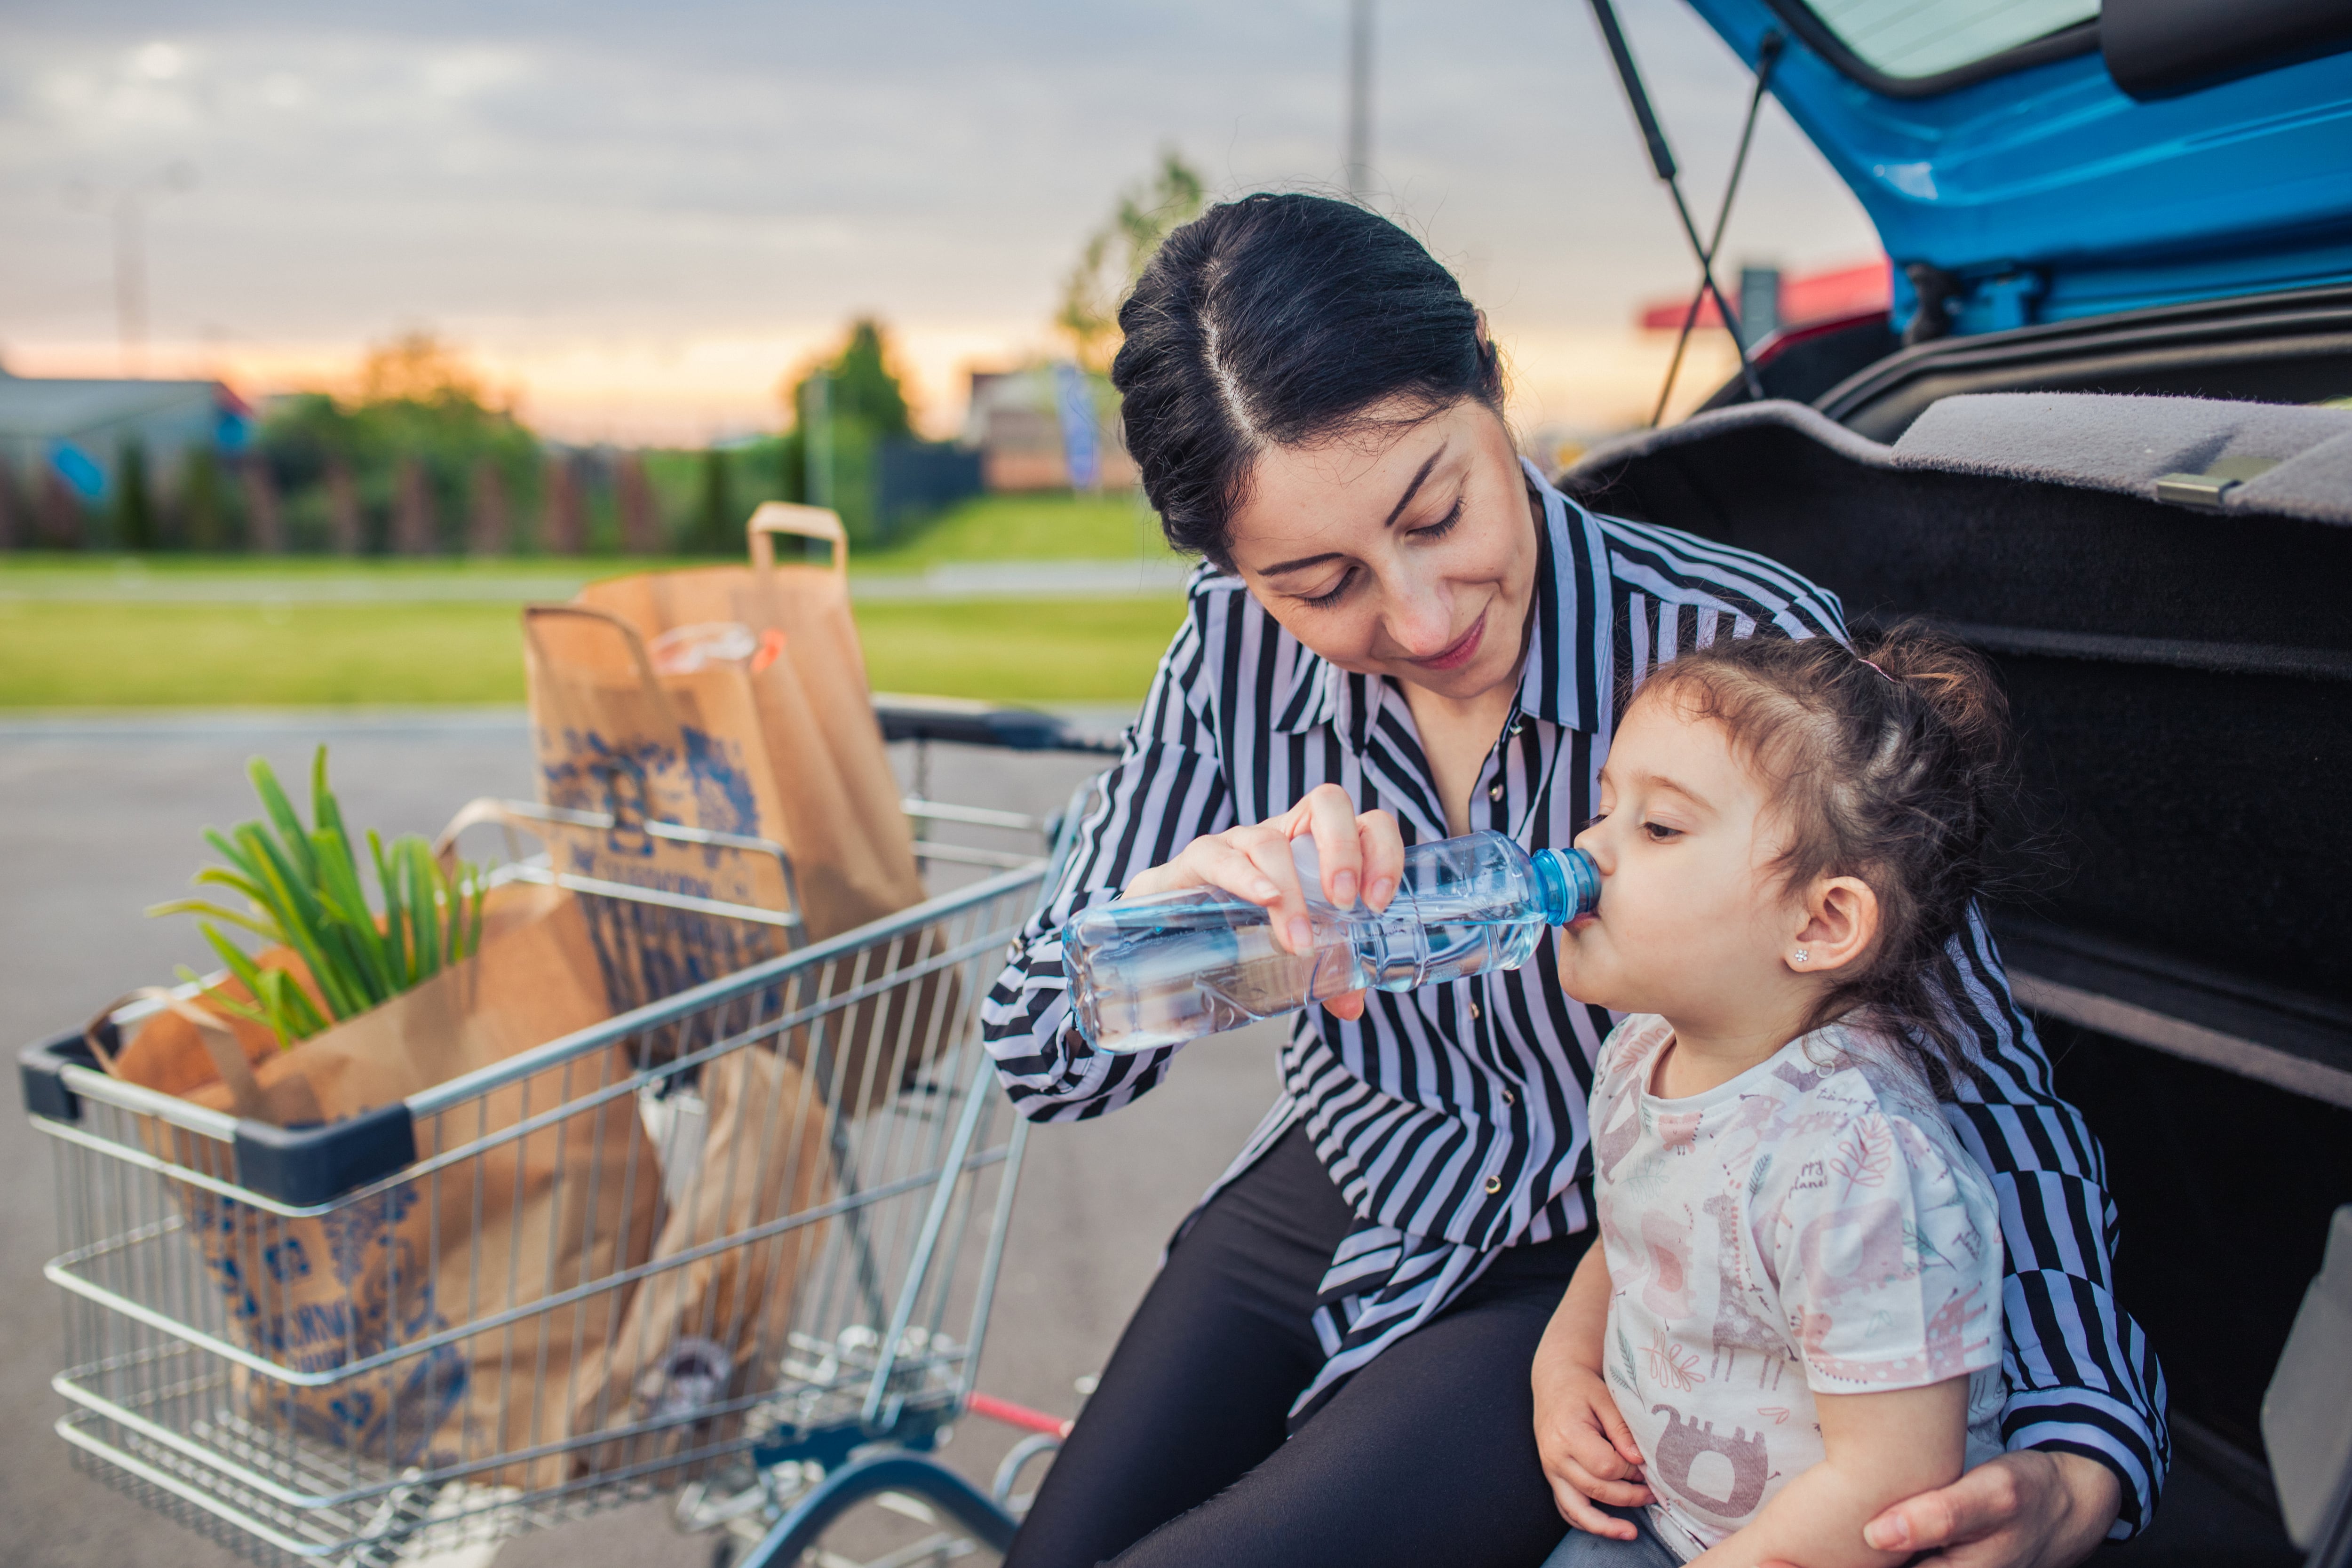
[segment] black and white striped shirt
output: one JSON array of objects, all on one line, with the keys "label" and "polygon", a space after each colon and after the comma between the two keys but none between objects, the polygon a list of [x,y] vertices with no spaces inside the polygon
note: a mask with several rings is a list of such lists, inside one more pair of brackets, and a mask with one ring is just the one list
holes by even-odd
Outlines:
[{"label": "black and white striped shirt", "polygon": [[[1504,1247],[1564,1236],[1591,1224],[1587,1107],[1595,1058],[1613,1018],[1564,994],[1549,942],[1522,968],[1398,994],[1375,991],[1360,1023],[1306,1010],[1280,1054],[1282,1094],[1224,1180],[1301,1121],[1358,1218],[1323,1281],[1315,1323],[1329,1359],[1297,1406],[1309,1411],[1345,1376],[1450,1303]],[[1320,783],[1337,782],[1361,810],[1390,809],[1408,843],[1445,837],[1445,821],[1404,695],[1387,681],[1336,669],[1284,632],[1234,578],[1202,569],[1192,581],[1187,614],[1050,905],[1027,929],[982,1011],[985,1034],[1014,1104],[1033,1121],[1099,1116],[1160,1083],[1174,1053],[1096,1054],[1068,1026],[1059,925],[1202,836],[1279,814]],[[2105,1461],[2124,1481],[2123,1535],[2148,1518],[2168,1462],[2162,1374],[2148,1342],[2111,1294],[2116,1220],[2099,1148],[2074,1110],[2054,1096],[2049,1060],[2011,994],[1990,934],[1975,923],[1955,947],[1989,1083],[1945,1109],[1962,1141],[1993,1176],[2003,1213],[2008,1447],[2064,1449]],[[1475,784],[1470,826],[1505,831],[1528,848],[1566,846],[1593,811],[1621,687],[1683,648],[1758,632],[1845,637],[1836,596],[1765,558],[1663,528],[1591,515],[1528,469],[1544,520],[1528,655],[1514,709]]]}]

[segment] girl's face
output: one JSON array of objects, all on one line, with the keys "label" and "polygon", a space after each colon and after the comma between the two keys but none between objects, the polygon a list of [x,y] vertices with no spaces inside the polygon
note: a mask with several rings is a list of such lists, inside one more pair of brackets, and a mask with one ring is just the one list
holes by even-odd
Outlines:
[{"label": "girl's face", "polygon": [[1685,1035],[1740,1035],[1789,1027],[1809,1009],[1813,988],[1788,963],[1810,921],[1804,903],[1783,889],[1772,865],[1787,840],[1768,793],[1716,721],[1692,718],[1668,690],[1636,699],[1620,726],[1601,776],[1600,814],[1574,840],[1594,858],[1603,881],[1596,912],[1563,931],[1559,955],[1560,984],[1576,999],[1623,1012],[1664,1014]]},{"label": "girl's face", "polygon": [[1233,518],[1228,548],[1233,564],[1261,605],[1307,647],[1350,673],[1394,677],[1454,700],[1472,699],[1517,679],[1538,560],[1538,543],[1523,475],[1501,418],[1475,401],[1466,400],[1414,424],[1408,405],[1375,405],[1363,429],[1307,448],[1268,447],[1254,465],[1247,499]]}]

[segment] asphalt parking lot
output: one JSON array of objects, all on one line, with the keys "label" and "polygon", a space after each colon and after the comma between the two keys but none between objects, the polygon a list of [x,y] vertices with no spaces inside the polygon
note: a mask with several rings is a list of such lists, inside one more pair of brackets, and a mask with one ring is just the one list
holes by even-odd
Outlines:
[{"label": "asphalt parking lot", "polygon": [[[197,831],[255,815],[242,763],[262,754],[289,780],[306,776],[310,745],[324,739],[348,819],[388,831],[433,831],[472,795],[531,794],[528,738],[520,713],[451,713],[371,718],[221,717],[0,722],[0,860],[8,880],[0,902],[0,1034],[12,1047],[70,1029],[113,998],[205,956],[187,922],[143,921],[145,905],[180,893],[205,857]],[[1259,1029],[1193,1046],[1167,1087],[1109,1119],[1042,1130],[1032,1141],[980,1382],[992,1393],[1060,1414],[1074,1409],[1073,1380],[1098,1366],[1150,1277],[1163,1240],[1244,1140],[1275,1093],[1271,1037]],[[54,1165],[48,1142],[13,1110],[0,1119],[0,1563],[145,1568],[213,1568],[237,1559],[115,1494],[73,1466],[51,1426],[65,1405],[47,1385],[61,1351],[58,1294],[40,1271],[55,1247]],[[642,1504],[512,1542],[499,1554],[499,1568],[593,1568],[707,1562],[709,1544],[677,1536],[661,1504]],[[1098,759],[938,749],[931,754],[930,792],[966,804],[1042,813],[1055,808]],[[948,1452],[951,1461],[983,1484],[1012,1436],[970,1422]]]}]

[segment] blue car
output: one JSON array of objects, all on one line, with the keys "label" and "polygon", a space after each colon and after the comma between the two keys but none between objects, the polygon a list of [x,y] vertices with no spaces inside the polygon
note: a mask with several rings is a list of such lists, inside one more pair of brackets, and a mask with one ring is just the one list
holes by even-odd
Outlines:
[{"label": "blue car", "polygon": [[1769,89],[1860,197],[1895,264],[1892,313],[1783,332],[1754,345],[1751,368],[1689,419],[1599,448],[1562,478],[1589,504],[1765,552],[1837,590],[1855,619],[1930,616],[1993,658],[2014,703],[2042,844],[1997,921],[2011,974],[2048,1043],[2060,1093],[2082,1107],[2104,1143],[2121,1228],[2114,1291],[2150,1336],[2168,1379],[2173,1475],[2151,1526],[2118,1560],[2148,1563],[2352,1562],[2352,5],[2341,0],[1691,0],[1749,64],[1770,61]]}]

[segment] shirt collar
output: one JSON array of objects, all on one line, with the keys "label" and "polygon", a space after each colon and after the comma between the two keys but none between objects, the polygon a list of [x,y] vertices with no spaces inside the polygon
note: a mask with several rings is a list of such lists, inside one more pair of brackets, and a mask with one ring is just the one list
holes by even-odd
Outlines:
[{"label": "shirt collar", "polygon": [[[1550,485],[1534,465],[1521,458],[1522,468],[1542,511],[1532,633],[1517,702],[1521,712],[1567,727],[1605,733],[1612,716],[1613,616],[1606,548],[1597,521],[1590,512]],[[1271,727],[1278,732],[1305,733],[1325,723],[1339,723],[1360,751],[1375,711],[1373,678],[1349,675],[1298,644],[1285,632],[1288,668],[1276,681]]]}]

